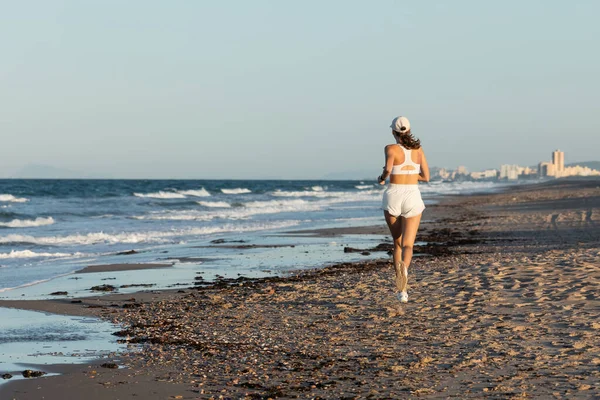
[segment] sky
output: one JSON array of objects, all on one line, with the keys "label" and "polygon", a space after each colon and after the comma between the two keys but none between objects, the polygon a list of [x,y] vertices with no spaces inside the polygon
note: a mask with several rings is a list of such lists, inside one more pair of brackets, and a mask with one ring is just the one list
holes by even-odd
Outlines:
[{"label": "sky", "polygon": [[564,150],[566,162],[599,160],[600,136],[600,51],[600,2],[539,0],[490,2],[484,1],[329,1],[59,0],[0,1],[0,177],[6,177],[31,164],[73,171],[78,175],[120,178],[276,179],[316,179],[327,176],[378,176],[383,165],[383,147],[393,141],[389,124],[397,114],[410,118],[413,134],[421,139],[430,166],[454,168],[461,164],[473,171],[509,164],[532,165],[549,159],[553,149]]}]

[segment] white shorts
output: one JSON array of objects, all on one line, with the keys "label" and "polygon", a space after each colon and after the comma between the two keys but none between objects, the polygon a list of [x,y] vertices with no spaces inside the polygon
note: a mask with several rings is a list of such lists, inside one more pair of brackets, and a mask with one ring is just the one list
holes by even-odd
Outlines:
[{"label": "white shorts", "polygon": [[416,216],[422,213],[425,208],[418,186],[418,184],[411,185],[397,184],[389,184],[383,194],[382,208],[387,211],[393,216],[397,217],[401,216],[407,218]]}]

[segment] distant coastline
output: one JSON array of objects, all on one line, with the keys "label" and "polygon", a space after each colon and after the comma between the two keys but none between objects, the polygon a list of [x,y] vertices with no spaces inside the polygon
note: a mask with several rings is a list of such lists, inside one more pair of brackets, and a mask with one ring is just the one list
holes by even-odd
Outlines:
[{"label": "distant coastline", "polygon": [[[326,174],[321,177],[309,178],[263,177],[255,178],[175,177],[119,177],[107,173],[87,172],[41,164],[31,164],[16,170],[16,172],[9,172],[16,169],[0,170],[0,179],[55,180],[141,180],[205,180],[252,181],[310,181],[314,180],[337,181],[362,181],[369,182],[374,180],[373,171],[363,171],[359,170],[332,172]],[[464,167],[459,167],[455,169],[433,166],[431,170],[432,180],[437,180],[449,182],[454,181],[486,181],[507,180],[501,174],[501,170],[487,169],[481,172],[470,172]],[[588,168],[592,170],[600,171],[600,161],[584,161],[565,164],[564,168]],[[528,171],[527,175],[517,174],[519,180],[527,179],[531,180],[540,178],[537,167],[533,165],[528,167],[517,167]]]}]

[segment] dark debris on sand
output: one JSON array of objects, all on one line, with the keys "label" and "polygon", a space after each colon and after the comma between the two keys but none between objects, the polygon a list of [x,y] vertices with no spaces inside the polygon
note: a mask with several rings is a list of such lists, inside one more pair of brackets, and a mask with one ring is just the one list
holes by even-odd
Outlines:
[{"label": "dark debris on sand", "polygon": [[22,376],[26,378],[35,378],[40,377],[47,374],[47,373],[43,371],[39,371],[29,370],[30,369],[22,371]]},{"label": "dark debris on sand", "polygon": [[112,285],[105,284],[103,285],[99,285],[91,287],[89,290],[93,291],[110,292],[116,291],[117,289],[116,287]]}]

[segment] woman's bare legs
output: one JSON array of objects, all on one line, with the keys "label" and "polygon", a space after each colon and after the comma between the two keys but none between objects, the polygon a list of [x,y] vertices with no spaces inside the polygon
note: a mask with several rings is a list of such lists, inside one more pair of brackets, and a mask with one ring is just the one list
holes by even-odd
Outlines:
[{"label": "woman's bare legs", "polygon": [[404,284],[405,278],[402,273],[402,241],[403,221],[402,217],[398,218],[392,215],[388,211],[384,211],[385,219],[393,239],[394,244],[393,257],[393,263],[396,276],[395,277],[396,289],[399,291]]},{"label": "woman's bare legs", "polygon": [[402,224],[402,218],[398,218],[391,215],[388,211],[384,211],[385,219],[393,239],[394,245],[393,258],[394,266],[402,260],[401,256],[402,246],[402,233],[403,229]]},{"label": "woman's bare legs", "polygon": [[401,238],[402,254],[402,258],[404,269],[403,273],[406,277],[403,281],[403,285],[400,289],[401,292],[406,292],[407,288],[408,275],[408,269],[411,263],[413,254],[413,248],[421,218],[421,214],[408,218],[401,217],[402,221],[402,233]]},{"label": "woman's bare legs", "polygon": [[421,214],[408,218],[400,217],[398,218],[391,215],[388,211],[384,211],[385,220],[390,230],[394,242],[393,261],[396,273],[396,281],[397,289],[401,292],[406,292],[408,279],[408,268],[412,260],[413,248],[421,218]]}]

